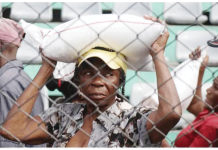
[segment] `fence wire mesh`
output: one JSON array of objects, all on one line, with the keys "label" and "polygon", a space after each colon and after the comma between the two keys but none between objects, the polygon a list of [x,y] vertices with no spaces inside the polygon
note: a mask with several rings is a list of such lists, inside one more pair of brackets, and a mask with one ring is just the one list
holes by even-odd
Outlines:
[{"label": "fence wire mesh", "polygon": [[[118,2],[112,3],[101,2],[79,3],[0,3],[1,18],[9,18],[18,22],[21,19],[31,23],[22,29],[26,32],[33,25],[49,30],[40,33],[45,37],[51,32],[58,33],[56,37],[46,43],[45,49],[55,44],[60,47],[60,52],[65,48],[71,49],[72,53],[76,55],[70,63],[65,63],[55,71],[60,79],[55,79],[52,73],[56,66],[55,62],[42,54],[44,49],[34,47],[35,42],[30,35],[24,34],[6,20],[1,19],[0,47],[1,45],[0,62],[0,147],[34,147],[33,145],[40,147],[144,147],[168,146],[175,147],[218,147],[217,131],[218,91],[218,48],[207,46],[207,40],[216,39],[218,30],[217,3],[201,3],[197,2],[189,3],[160,3],[142,2],[122,3]],[[119,22],[117,21],[111,22],[100,33],[89,23],[82,16],[112,14],[117,15],[119,20],[123,14],[128,14],[143,17],[143,15],[154,16],[154,22],[159,24],[163,19],[167,23],[166,28],[170,35],[165,46],[157,51],[154,45],[146,43],[139,36],[152,28],[154,23],[149,26],[140,32],[134,29],[126,21],[120,21],[123,25],[121,30],[126,29],[133,38],[123,37],[128,42],[118,49],[103,35]],[[75,46],[68,42],[69,40],[63,37],[62,31],[68,32],[71,28],[76,26],[78,22],[86,26],[88,31],[96,35],[83,45]],[[125,57],[121,57],[127,48],[134,44],[150,49],[152,56],[150,60],[142,61],[136,59],[140,64],[136,67]],[[98,50],[115,54],[113,58],[102,54],[97,58],[87,58],[82,51],[92,46],[96,41],[101,41],[105,47],[94,46]],[[109,64],[114,62],[118,59],[129,67],[126,73],[124,67],[112,68]],[[150,63],[157,71],[142,71],[144,67],[149,67]],[[55,27],[73,19],[75,20],[60,29]],[[78,32],[77,37],[68,37],[76,40],[81,37]],[[68,79],[60,80],[71,74],[75,74]],[[18,40],[22,40],[20,45],[14,46]],[[15,39],[13,35],[15,31],[19,35]],[[164,58],[158,56],[164,51]],[[199,58],[204,56],[206,51],[209,57]],[[174,91],[176,88],[179,98],[177,102],[177,95]],[[65,75],[61,70],[68,71]],[[135,55],[133,49],[130,55]],[[82,35],[87,34],[80,30]],[[9,28],[16,30],[10,32]],[[109,61],[105,62],[106,56]],[[32,31],[32,35],[37,34]],[[111,37],[116,37],[116,34]],[[74,64],[83,61],[82,63]]]}]

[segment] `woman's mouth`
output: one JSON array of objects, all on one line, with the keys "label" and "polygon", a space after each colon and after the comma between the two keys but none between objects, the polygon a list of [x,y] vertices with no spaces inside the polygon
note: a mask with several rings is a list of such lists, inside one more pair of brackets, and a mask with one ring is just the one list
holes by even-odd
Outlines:
[{"label": "woman's mouth", "polygon": [[98,100],[106,98],[106,95],[101,93],[90,93],[89,95],[90,99],[94,99]]}]

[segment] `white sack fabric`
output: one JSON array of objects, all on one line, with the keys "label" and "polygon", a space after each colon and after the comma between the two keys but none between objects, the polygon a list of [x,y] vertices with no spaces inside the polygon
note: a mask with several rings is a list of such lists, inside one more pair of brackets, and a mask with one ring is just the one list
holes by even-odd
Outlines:
[{"label": "white sack fabric", "polygon": [[[21,24],[23,29],[26,34],[25,38],[23,39],[27,40],[28,43],[33,45],[30,45],[34,47],[34,48],[39,50],[39,44],[40,46],[43,40],[43,37],[49,32],[53,29],[44,29],[40,28],[33,24],[25,22],[22,18],[20,21],[20,25]],[[28,36],[28,39],[26,39],[26,36]]]},{"label": "white sack fabric", "polygon": [[[206,51],[202,51],[202,53],[201,57],[197,60],[193,60],[189,59],[185,61],[174,69],[175,70],[171,71],[171,76],[172,76],[181,102],[182,110],[186,110],[188,107],[194,95],[197,84],[199,72],[199,69],[203,60],[203,59],[206,55]],[[143,97],[143,101],[142,105],[152,107],[158,107],[159,103],[158,98],[157,92],[158,94],[158,90],[157,89],[155,94],[155,90],[145,91],[141,85],[141,94],[142,92],[144,93],[146,92]],[[139,105],[139,103],[142,101],[137,101],[137,95],[131,95],[130,99],[130,103],[134,105],[134,106]],[[138,86],[133,86],[136,90],[140,90],[140,84],[142,84],[143,83],[138,83]]]},{"label": "white sack fabric", "polygon": [[53,73],[54,78],[56,79],[60,79],[64,81],[68,81],[72,79],[74,75],[75,67],[76,63],[69,63],[57,62],[57,64]]},{"label": "white sack fabric", "polygon": [[158,37],[162,34],[165,29],[165,25],[145,19],[137,16],[124,14],[119,16],[114,14],[101,14],[103,15],[98,15],[82,16],[62,24],[49,31],[46,35],[41,34],[41,29],[37,27],[30,29],[25,21],[21,20],[20,24],[21,23],[26,34],[29,34],[36,43],[32,45],[40,46],[43,50],[43,54],[49,58],[58,61],[68,63],[75,62],[79,56],[83,55],[84,53],[97,46],[109,48],[113,49],[120,52],[126,56],[129,69],[136,70],[140,69],[142,71],[154,71],[151,57],[149,53],[151,46]]}]

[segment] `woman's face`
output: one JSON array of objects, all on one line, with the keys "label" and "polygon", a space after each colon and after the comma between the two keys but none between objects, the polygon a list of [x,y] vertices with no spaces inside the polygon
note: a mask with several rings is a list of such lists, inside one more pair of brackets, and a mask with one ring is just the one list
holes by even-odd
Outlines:
[{"label": "woman's face", "polygon": [[[87,60],[97,68],[95,68],[91,66],[86,63],[81,64],[81,68],[79,72],[80,84],[81,88],[80,89],[82,93],[99,106],[108,108],[109,107],[114,103],[115,98],[117,89],[119,88],[120,75],[120,71],[118,69],[114,70],[108,67],[101,59],[97,58],[91,58]],[[90,103],[89,101],[86,102]]]},{"label": "woman's face", "polygon": [[206,100],[205,101],[207,104],[205,104],[205,108],[207,109],[211,107],[207,106],[208,103],[210,106],[215,107],[218,103],[218,78],[217,76],[214,80],[213,85],[208,89],[207,90]]}]

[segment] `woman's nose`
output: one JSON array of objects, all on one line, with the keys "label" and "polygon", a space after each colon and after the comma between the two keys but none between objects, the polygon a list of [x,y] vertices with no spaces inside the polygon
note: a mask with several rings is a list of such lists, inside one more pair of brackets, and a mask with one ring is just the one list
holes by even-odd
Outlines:
[{"label": "woman's nose", "polygon": [[103,78],[98,75],[98,76],[95,77],[92,82],[92,85],[97,86],[103,86],[104,85],[103,80]]}]

